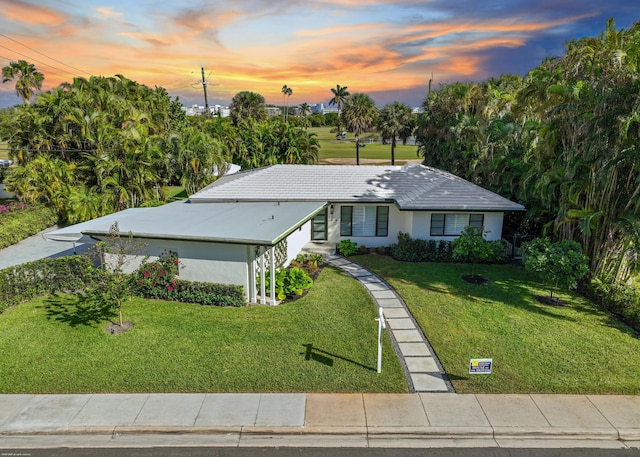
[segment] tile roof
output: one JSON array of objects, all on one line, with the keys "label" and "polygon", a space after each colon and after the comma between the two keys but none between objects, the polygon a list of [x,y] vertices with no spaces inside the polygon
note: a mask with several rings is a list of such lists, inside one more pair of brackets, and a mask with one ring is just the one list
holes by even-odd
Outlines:
[{"label": "tile roof", "polygon": [[431,167],[417,164],[402,167],[389,166],[283,165],[276,165],[242,172],[222,178],[191,196],[189,200],[193,203],[259,201],[327,201],[339,203],[372,203],[393,202],[402,210],[497,211],[522,211],[524,207],[454,175]]}]

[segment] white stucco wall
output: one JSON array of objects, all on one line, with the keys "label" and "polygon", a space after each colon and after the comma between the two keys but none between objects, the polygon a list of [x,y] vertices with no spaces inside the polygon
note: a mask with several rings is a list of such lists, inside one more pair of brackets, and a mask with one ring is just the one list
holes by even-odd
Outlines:
[{"label": "white stucco wall", "polygon": [[287,238],[287,257],[286,266],[301,252],[304,245],[308,243],[311,239],[311,221],[309,221],[290,234]]},{"label": "white stucco wall", "polygon": [[[149,254],[149,259],[153,260],[166,251],[172,251],[177,252],[181,265],[178,278],[189,281],[208,282],[223,284],[242,285],[248,300],[250,262],[245,245],[171,240],[143,240],[144,245],[140,249]],[[130,273],[136,270],[145,256],[141,255],[135,255],[124,265],[123,270]]]}]

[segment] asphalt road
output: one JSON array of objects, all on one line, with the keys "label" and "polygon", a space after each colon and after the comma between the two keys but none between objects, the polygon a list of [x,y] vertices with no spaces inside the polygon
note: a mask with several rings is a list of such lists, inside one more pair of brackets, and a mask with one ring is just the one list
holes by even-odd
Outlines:
[{"label": "asphalt road", "polygon": [[117,449],[113,448],[69,449],[70,448],[0,450],[0,457],[173,457],[324,457],[328,456],[345,457],[640,457],[640,449],[624,449],[620,450],[606,449],[516,449],[494,448],[431,448],[409,449],[373,448],[297,448],[293,447],[279,448],[203,448],[174,447],[170,448],[153,448]]}]

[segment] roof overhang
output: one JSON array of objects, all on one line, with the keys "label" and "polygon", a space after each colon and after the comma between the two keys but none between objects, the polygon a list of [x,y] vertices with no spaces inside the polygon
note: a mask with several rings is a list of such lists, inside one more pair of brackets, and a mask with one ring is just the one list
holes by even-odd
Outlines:
[{"label": "roof overhang", "polygon": [[67,227],[44,234],[47,239],[59,241],[82,242],[108,236],[111,226],[117,221],[120,234],[132,236],[138,238],[227,243],[271,246],[276,244],[308,221],[325,207],[327,202],[256,202],[234,203],[206,203],[192,204],[188,202],[176,202],[157,207],[129,209],[93,220]]}]

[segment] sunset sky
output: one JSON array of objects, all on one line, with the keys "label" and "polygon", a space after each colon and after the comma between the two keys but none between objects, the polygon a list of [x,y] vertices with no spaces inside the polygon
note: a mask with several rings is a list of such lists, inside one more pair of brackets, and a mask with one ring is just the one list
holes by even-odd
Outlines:
[{"label": "sunset sky", "polygon": [[[457,81],[478,81],[505,73],[526,74],[546,57],[562,55],[565,41],[601,34],[607,19],[614,16],[618,28],[627,28],[640,19],[640,0],[241,0],[124,0],[0,0],[0,66],[22,58],[32,63],[45,75],[44,91],[76,76],[120,74],[149,86],[163,86],[186,105],[204,104],[201,67],[205,67],[209,105],[227,105],[235,93],[248,89],[262,94],[268,103],[282,104],[281,88],[285,84],[294,89],[288,105],[327,103],[336,84],[347,86],[350,93],[365,92],[381,106],[394,100],[418,107],[424,99],[432,73],[434,85]],[[20,103],[12,83],[0,84],[0,108]]]}]

